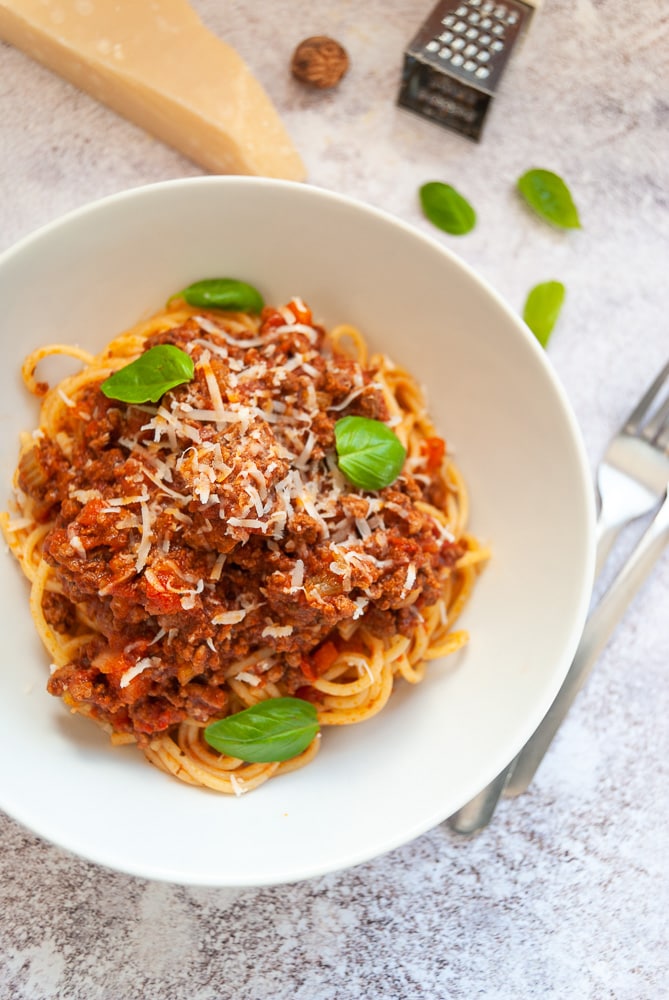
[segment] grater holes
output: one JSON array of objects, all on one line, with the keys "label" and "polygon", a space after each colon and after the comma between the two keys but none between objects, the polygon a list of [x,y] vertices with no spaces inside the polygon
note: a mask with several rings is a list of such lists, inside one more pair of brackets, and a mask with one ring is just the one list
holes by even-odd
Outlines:
[{"label": "grater holes", "polygon": [[444,0],[444,6],[434,23],[435,31],[431,39],[422,43],[424,52],[432,54],[436,72],[447,73],[451,70],[469,78],[467,86],[471,87],[477,81],[494,80],[498,73],[498,56],[500,63],[507,54],[507,49],[511,47],[522,17],[507,0]]},{"label": "grater holes", "polygon": [[501,0],[463,0],[452,4],[451,12],[440,19],[444,30],[426,46],[427,50],[438,55],[440,61],[449,62],[453,67],[474,75],[479,81],[489,77],[493,69],[492,59],[505,49],[505,26],[517,24],[519,15]]}]

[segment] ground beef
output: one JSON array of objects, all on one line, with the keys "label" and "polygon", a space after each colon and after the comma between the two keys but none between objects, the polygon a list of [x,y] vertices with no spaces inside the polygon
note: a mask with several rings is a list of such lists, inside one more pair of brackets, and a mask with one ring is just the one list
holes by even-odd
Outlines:
[{"label": "ground beef", "polygon": [[189,717],[203,721],[226,713],[229,697],[228,678],[242,660],[257,683],[280,682],[287,692],[305,691],[316,670],[315,652],[324,642],[343,643],[336,626],[355,620],[379,636],[411,632],[422,608],[437,601],[445,573],[463,551],[418,502],[436,498],[444,489],[434,469],[402,474],[392,486],[371,495],[346,483],[334,462],[334,425],[339,417],[356,414],[388,421],[388,405],[372,370],[328,352],[322,328],[312,323],[304,306],[296,302],[286,310],[265,309],[259,329],[249,331],[209,314],[149,338],[145,348],[168,342],[190,353],[195,363],[195,379],[166,393],[159,404],[129,405],[108,399],[95,384],[84,388],[68,411],[62,431],[69,445],[39,437],[22,461],[18,482],[43,517],[54,521],[44,544],[44,556],[54,570],[63,594],[48,593],[43,609],[48,622],[61,633],[74,629],[77,606],[98,632],[74,660],[51,675],[49,690],[142,742]]}]

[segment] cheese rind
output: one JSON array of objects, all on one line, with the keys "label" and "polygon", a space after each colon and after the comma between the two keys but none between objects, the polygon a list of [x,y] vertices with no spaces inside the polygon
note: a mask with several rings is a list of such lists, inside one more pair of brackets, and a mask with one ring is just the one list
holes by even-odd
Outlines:
[{"label": "cheese rind", "polygon": [[217,173],[251,174],[297,180],[305,178],[304,166],[267,94],[235,50],[206,29],[186,0],[40,0],[0,0],[0,37],[210,171]]}]

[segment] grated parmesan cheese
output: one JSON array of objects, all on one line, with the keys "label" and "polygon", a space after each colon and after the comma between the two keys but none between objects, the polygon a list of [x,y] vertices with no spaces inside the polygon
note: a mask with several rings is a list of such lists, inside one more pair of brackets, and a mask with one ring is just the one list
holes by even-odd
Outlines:
[{"label": "grated parmesan cheese", "polygon": [[291,574],[291,581],[290,592],[296,592],[301,589],[303,589],[304,578],[305,574],[305,565],[303,559],[297,559]]},{"label": "grated parmesan cheese", "polygon": [[69,535],[69,543],[71,547],[77,554],[83,558],[87,558],[87,554],[80,537],[75,534]]},{"label": "grated parmesan cheese", "polygon": [[150,550],[152,536],[151,525],[152,517],[146,502],[141,502],[141,537],[139,546],[137,550],[135,566],[136,572],[140,573],[146,564]]},{"label": "grated parmesan cheese", "polygon": [[258,686],[261,682],[261,678],[254,674],[252,674],[246,671],[242,671],[235,675],[235,679],[241,682],[246,683],[254,687]]},{"label": "grated parmesan cheese", "polygon": [[369,603],[369,598],[360,596],[353,601],[356,605],[356,610],[353,614],[353,619],[356,620],[360,618],[364,613],[365,610]]},{"label": "grated parmesan cheese", "polygon": [[255,529],[256,529],[266,533],[268,526],[267,522],[263,522],[257,519],[238,517],[231,517],[227,519],[228,526]]},{"label": "grated parmesan cheese", "polygon": [[127,687],[134,678],[142,673],[147,669],[153,666],[157,662],[157,658],[153,657],[146,657],[141,659],[133,666],[124,672],[121,677],[118,685],[122,688]]},{"label": "grated parmesan cheese", "polygon": [[277,638],[286,637],[292,634],[293,630],[293,626],[291,625],[282,626],[272,623],[265,627],[261,633],[262,637],[268,637]]},{"label": "grated parmesan cheese", "polygon": [[121,497],[107,498],[106,502],[111,508],[145,502],[149,500],[149,495],[146,491],[141,494],[127,497]]},{"label": "grated parmesan cheese", "polygon": [[212,617],[211,622],[215,625],[226,625],[237,624],[243,620],[247,613],[247,609],[237,609],[239,610],[234,610],[222,612]]},{"label": "grated parmesan cheese", "polygon": [[221,338],[233,346],[246,348],[249,347],[258,347],[263,345],[264,341],[263,337],[257,337],[245,339],[234,337],[222,327],[211,321],[207,317],[197,316],[195,319],[201,329],[216,336]]},{"label": "grated parmesan cheese", "polygon": [[315,444],[317,440],[315,435],[312,430],[309,430],[307,440],[302,450],[294,462],[295,466],[300,469],[305,469],[307,466],[310,459]]},{"label": "grated parmesan cheese", "polygon": [[208,579],[213,581],[217,581],[221,579],[222,570],[226,560],[226,555],[223,553],[219,553],[216,558]]},{"label": "grated parmesan cheese", "polygon": [[369,523],[366,519],[362,518],[355,518],[355,524],[362,540],[364,540],[372,535],[372,530]]},{"label": "grated parmesan cheese", "polygon": [[101,492],[97,489],[92,489],[86,490],[76,489],[71,491],[70,496],[83,504],[85,504],[94,499],[101,499]]},{"label": "grated parmesan cheese", "polygon": [[243,781],[239,779],[231,771],[230,776],[230,782],[236,796],[238,797],[244,794],[248,790]]},{"label": "grated parmesan cheese", "polygon": [[402,598],[406,596],[412,589],[417,577],[417,573],[415,565],[412,562],[407,568],[405,580],[401,593]]},{"label": "grated parmesan cheese", "polygon": [[63,390],[60,386],[58,389],[58,394],[61,399],[65,405],[69,408],[74,408],[76,405],[75,401],[70,398]]}]

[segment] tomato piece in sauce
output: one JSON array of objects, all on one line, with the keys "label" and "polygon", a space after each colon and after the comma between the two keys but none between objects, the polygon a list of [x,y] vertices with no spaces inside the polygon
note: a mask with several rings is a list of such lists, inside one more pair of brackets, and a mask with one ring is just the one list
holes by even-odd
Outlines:
[{"label": "tomato piece in sauce", "polygon": [[425,439],[421,446],[422,451],[426,457],[426,467],[428,472],[432,473],[437,471],[443,463],[446,452],[446,442],[440,437],[434,436]]}]

